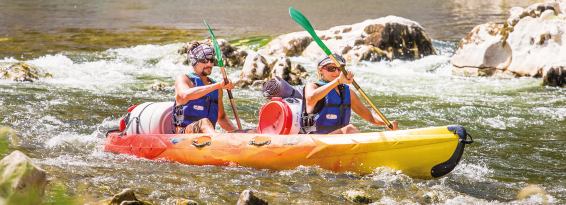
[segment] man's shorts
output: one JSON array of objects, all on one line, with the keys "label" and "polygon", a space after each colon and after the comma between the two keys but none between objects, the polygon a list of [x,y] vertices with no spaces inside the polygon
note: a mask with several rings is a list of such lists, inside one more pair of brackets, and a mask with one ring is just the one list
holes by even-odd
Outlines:
[{"label": "man's shorts", "polygon": [[203,120],[207,119],[205,118],[204,118],[190,124],[185,127],[180,129],[177,134],[184,134],[199,133],[203,133],[202,130],[202,126]]}]

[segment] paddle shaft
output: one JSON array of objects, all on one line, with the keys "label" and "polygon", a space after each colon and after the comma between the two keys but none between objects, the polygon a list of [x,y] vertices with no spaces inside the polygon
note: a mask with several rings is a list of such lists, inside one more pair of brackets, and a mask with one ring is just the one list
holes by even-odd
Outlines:
[{"label": "paddle shaft", "polygon": [[[213,46],[216,53],[216,57],[222,73],[224,80],[225,86],[229,82],[225,71],[224,66],[222,59],[221,52],[220,48],[210,27],[206,22],[207,21],[203,20],[210,32],[212,37]],[[242,130],[241,124],[238,116],[237,111],[231,90],[227,90],[227,91],[234,114],[237,124],[239,130]]]},{"label": "paddle shaft", "polygon": [[[376,112],[385,123],[388,128],[392,130],[393,128],[392,124],[391,124],[379,110],[378,108],[373,105],[373,104],[361,88],[356,82],[354,79],[352,83],[354,86],[362,96],[370,105]],[[346,75],[347,77],[347,73],[346,71],[343,67],[331,53],[329,56],[339,68],[345,77]]]},{"label": "paddle shaft", "polygon": [[[241,124],[239,119],[235,104],[231,90],[227,90],[227,91],[232,108],[234,113],[235,119],[237,123],[238,129],[241,130],[242,130]],[[228,80],[224,67],[221,67],[221,71],[224,79],[224,83],[227,84],[228,84]]]}]

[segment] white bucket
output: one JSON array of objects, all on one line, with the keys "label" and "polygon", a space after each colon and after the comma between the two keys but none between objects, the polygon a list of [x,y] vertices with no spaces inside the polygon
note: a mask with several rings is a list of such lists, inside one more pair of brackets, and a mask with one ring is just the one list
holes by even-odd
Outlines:
[{"label": "white bucket", "polygon": [[[175,128],[172,123],[172,108],[174,104],[173,102],[148,102],[140,105],[135,108],[130,114],[129,120],[130,125],[126,130],[126,134],[130,135],[135,134],[171,134],[175,133]],[[138,122],[138,118],[139,120],[139,125]]]}]

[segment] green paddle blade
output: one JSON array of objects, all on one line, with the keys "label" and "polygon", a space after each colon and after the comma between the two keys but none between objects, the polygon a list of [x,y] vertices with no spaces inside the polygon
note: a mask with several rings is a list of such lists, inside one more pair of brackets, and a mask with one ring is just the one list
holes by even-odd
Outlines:
[{"label": "green paddle blade", "polygon": [[224,67],[224,64],[223,64],[221,51],[213,33],[209,26],[206,22],[207,21],[203,20],[207,26],[212,36],[213,45],[215,52],[218,63],[218,64],[220,67]]},{"label": "green paddle blade", "polygon": [[291,7],[290,6],[289,11],[289,12],[292,18],[298,23],[312,36],[315,41],[323,50],[327,55],[331,55],[331,52],[327,47],[316,34],[312,26],[308,20],[301,13],[295,9]]}]

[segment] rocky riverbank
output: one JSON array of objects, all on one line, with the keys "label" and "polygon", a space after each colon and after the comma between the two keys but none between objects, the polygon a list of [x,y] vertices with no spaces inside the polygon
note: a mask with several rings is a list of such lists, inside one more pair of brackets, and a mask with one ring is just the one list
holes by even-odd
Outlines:
[{"label": "rocky riverbank", "polygon": [[566,1],[557,0],[534,4],[524,9],[520,7],[514,7],[510,9],[510,16],[504,24],[486,23],[476,27],[464,38],[460,42],[458,49],[449,61],[456,67],[452,72],[457,75],[476,76],[488,76],[497,75],[543,77],[543,85],[562,86],[566,85],[566,46],[562,43],[566,36]]}]

